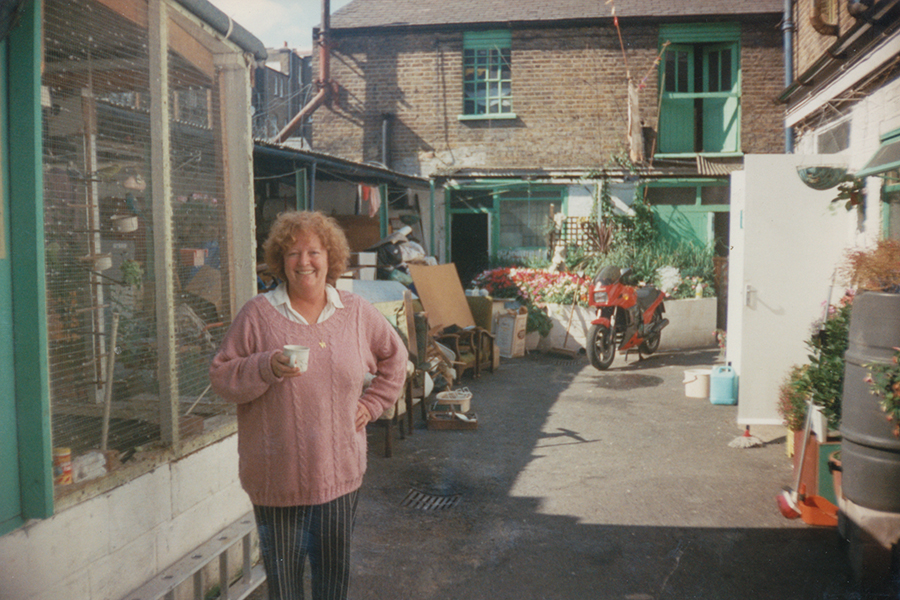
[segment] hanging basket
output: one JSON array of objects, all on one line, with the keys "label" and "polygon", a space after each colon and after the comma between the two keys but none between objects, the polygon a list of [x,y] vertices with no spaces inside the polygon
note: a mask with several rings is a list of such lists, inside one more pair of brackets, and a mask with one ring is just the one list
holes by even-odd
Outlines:
[{"label": "hanging basket", "polygon": [[842,181],[847,172],[847,167],[821,166],[816,166],[812,167],[798,167],[797,170],[799,176],[803,183],[812,189],[822,191],[835,187]]}]

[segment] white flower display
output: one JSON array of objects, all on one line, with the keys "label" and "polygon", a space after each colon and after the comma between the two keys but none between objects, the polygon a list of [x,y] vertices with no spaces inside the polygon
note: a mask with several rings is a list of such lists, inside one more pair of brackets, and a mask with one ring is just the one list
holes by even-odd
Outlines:
[{"label": "white flower display", "polygon": [[682,277],[679,270],[675,267],[671,266],[662,266],[657,271],[657,277],[659,284],[659,286],[663,291],[671,293],[682,283]]}]

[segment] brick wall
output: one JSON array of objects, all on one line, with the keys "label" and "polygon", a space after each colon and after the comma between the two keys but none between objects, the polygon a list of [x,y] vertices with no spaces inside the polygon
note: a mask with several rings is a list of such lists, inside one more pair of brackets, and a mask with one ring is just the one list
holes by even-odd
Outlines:
[{"label": "brick wall", "polygon": [[[331,66],[333,79],[340,85],[339,101],[314,113],[313,148],[357,161],[381,160],[381,114],[395,114],[392,150],[393,167],[404,172],[427,175],[436,171],[469,167],[490,168],[598,168],[608,163],[612,154],[626,150],[626,69],[616,31],[612,28],[584,27],[567,29],[514,31],[512,40],[513,120],[458,121],[462,108],[461,57],[462,33],[372,33],[364,36],[335,33],[336,47]],[[775,23],[747,26],[742,37],[743,57],[742,143],[744,152],[780,152],[783,146],[782,109],[772,101],[782,90],[783,73],[780,32]],[[658,31],[656,26],[623,27],[629,72],[637,82],[648,76],[639,96],[642,119],[647,126],[656,127],[658,98],[656,68],[652,65],[657,53]]]},{"label": "brick wall", "polygon": [[[810,21],[815,0],[797,0],[795,7],[795,22],[796,32],[794,48],[795,52],[795,76],[803,72],[825,53],[826,49],[833,45],[838,38],[831,35],[824,35],[815,30]],[[847,12],[845,1],[836,0],[839,7],[838,24],[839,35],[843,35],[858,22]]]}]

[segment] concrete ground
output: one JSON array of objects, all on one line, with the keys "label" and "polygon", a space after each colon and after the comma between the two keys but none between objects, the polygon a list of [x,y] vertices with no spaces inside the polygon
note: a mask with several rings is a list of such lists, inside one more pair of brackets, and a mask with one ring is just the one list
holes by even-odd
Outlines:
[{"label": "concrete ground", "polygon": [[[472,407],[480,422],[476,431],[427,431],[421,421],[413,436],[396,441],[393,458],[382,457],[383,429],[370,430],[369,471],[362,489],[353,554],[352,599],[471,600],[589,600],[735,599],[774,600],[895,598],[897,594],[861,588],[852,582],[846,552],[835,529],[814,527],[781,516],[774,497],[791,482],[791,467],[785,451],[785,430],[780,427],[754,427],[751,432],[766,443],[764,447],[733,449],[727,444],[740,434],[734,406],[720,406],[684,395],[684,369],[716,363],[717,350],[660,354],[641,361],[617,357],[610,371],[598,372],[583,358],[571,360],[541,354],[503,361],[498,372],[463,382],[473,393]],[[424,510],[402,505],[411,489],[435,496],[459,495],[458,503],[448,509]],[[265,599],[265,583],[251,598]]]}]

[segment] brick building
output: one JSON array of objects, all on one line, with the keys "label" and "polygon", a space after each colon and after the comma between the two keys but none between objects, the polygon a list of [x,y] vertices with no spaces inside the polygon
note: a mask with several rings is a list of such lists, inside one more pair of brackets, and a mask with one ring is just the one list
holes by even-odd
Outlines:
[{"label": "brick building", "polygon": [[[600,180],[612,179],[614,194],[627,205],[643,187],[669,235],[704,244],[727,237],[727,173],[740,166],[742,154],[780,152],[783,148],[782,109],[773,100],[783,88],[782,38],[779,29],[783,5],[779,0],[666,3],[646,0],[621,3],[614,21],[610,4],[572,0],[565,2],[455,2],[451,12],[435,1],[354,0],[333,15],[326,36],[331,49],[330,74],[338,89],[334,102],[315,113],[313,148],[349,159],[381,162],[398,171],[433,178],[437,183],[429,249],[471,272],[493,255],[545,250],[544,229],[551,210],[579,218],[590,215]],[[629,138],[629,80],[637,100]]]},{"label": "brick building", "polygon": [[[311,88],[310,61],[309,53],[286,47],[267,49],[268,57],[265,63],[257,65],[254,71],[252,98],[253,114],[252,123],[254,139],[271,139],[286,126],[292,116],[298,112],[308,99]],[[302,147],[308,145],[309,129],[308,125],[294,130],[292,145]]]},{"label": "brick building", "polygon": [[[793,130],[797,152],[817,156],[820,163],[849,173],[862,180],[868,192],[868,210],[862,211],[855,233],[856,244],[867,244],[880,236],[900,238],[900,171],[900,61],[900,2],[893,0],[865,2],[830,0],[821,1],[797,0],[794,11],[796,33],[792,46],[795,57],[792,82],[779,97],[787,105],[785,125]],[[872,202],[879,197],[883,202]]]}]

